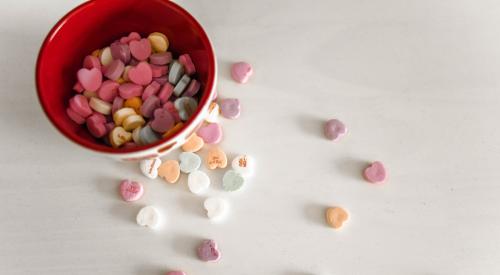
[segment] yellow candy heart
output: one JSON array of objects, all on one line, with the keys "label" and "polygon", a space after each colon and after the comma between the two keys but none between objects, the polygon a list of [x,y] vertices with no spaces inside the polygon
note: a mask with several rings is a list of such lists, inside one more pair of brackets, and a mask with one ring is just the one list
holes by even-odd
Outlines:
[{"label": "yellow candy heart", "polygon": [[210,149],[207,156],[206,161],[206,163],[209,169],[224,168],[227,166],[227,157],[224,151],[222,151],[219,147],[215,147],[211,149]]},{"label": "yellow candy heart", "polygon": [[140,110],[141,107],[143,102],[141,98],[139,97],[133,97],[126,100],[125,101],[123,107],[128,107],[133,108],[136,113],[139,114],[141,113]]},{"label": "yellow candy heart", "polygon": [[166,52],[168,48],[169,44],[169,41],[167,37],[163,34],[158,32],[153,32],[155,33],[151,33],[148,37],[148,40],[150,41],[153,51],[159,53]]},{"label": "yellow candy heart", "polygon": [[116,126],[120,126],[127,117],[131,115],[135,115],[136,113],[134,109],[130,108],[122,108],[118,110],[113,114],[113,119],[115,123]]},{"label": "yellow candy heart", "polygon": [[126,131],[125,130],[124,128],[120,127],[115,127],[109,134],[109,140],[112,146],[112,147],[117,148],[131,140],[132,140],[132,134]]},{"label": "yellow candy heart", "polygon": [[180,173],[180,167],[178,161],[174,160],[168,160],[164,162],[163,162],[158,169],[158,175],[162,178],[169,183],[174,183],[179,179]]},{"label": "yellow candy heart", "polygon": [[193,133],[193,135],[191,135],[183,146],[182,145],[182,150],[186,152],[196,152],[200,150],[204,145],[204,143],[203,139],[199,137],[196,133]]},{"label": "yellow candy heart", "polygon": [[139,115],[135,115],[135,114],[127,117],[123,122],[123,128],[127,131],[132,131],[139,127],[143,126],[145,123],[145,121],[143,117]]}]

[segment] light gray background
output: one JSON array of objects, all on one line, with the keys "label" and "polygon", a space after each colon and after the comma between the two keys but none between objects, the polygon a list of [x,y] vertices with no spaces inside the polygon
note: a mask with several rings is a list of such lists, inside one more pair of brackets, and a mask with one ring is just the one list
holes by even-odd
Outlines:
[{"label": "light gray background", "polygon": [[[172,268],[182,268],[190,274],[272,274],[283,275],[370,274],[500,274],[500,185],[498,180],[500,160],[500,104],[500,1],[454,0],[296,1],[274,0],[235,1],[211,0],[178,2],[199,19],[213,39],[220,67],[219,91],[223,97],[239,97],[243,110],[241,118],[235,121],[223,121],[225,136],[222,146],[232,156],[238,153],[250,153],[258,159],[258,173],[243,192],[231,194],[220,193],[220,175],[213,176],[213,193],[226,196],[232,204],[231,215],[224,224],[211,224],[204,216],[202,198],[189,193],[184,182],[173,186],[159,180],[148,181],[139,173],[137,165],[119,163],[91,153],[68,142],[49,124],[38,105],[33,80],[34,64],[40,43],[52,25],[64,14],[82,1],[55,0],[45,1],[3,0],[0,12],[0,153],[0,274],[122,274],[158,275]],[[167,225],[157,233],[134,225],[134,217],[141,205],[154,204],[166,213]],[[147,189],[144,198],[137,204],[122,203],[116,192],[118,180],[129,177],[143,181]],[[195,259],[194,248],[199,241],[207,236],[219,242],[224,257],[218,264],[207,264]],[[360,175],[365,162],[382,159],[388,168],[390,180],[382,187],[365,183]],[[351,219],[341,232],[335,232],[324,225],[323,208],[337,204],[349,210]],[[337,144],[322,138],[322,121],[334,117],[342,119],[348,126],[350,133]],[[255,75],[248,85],[238,85],[229,79],[229,63],[246,59],[255,66]]]}]

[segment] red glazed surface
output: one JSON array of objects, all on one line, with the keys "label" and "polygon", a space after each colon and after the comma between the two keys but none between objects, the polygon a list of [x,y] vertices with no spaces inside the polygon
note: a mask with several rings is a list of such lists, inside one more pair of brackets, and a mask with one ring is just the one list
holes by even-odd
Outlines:
[{"label": "red glazed surface", "polygon": [[200,113],[200,107],[209,104],[210,92],[215,84],[216,63],[214,51],[206,34],[199,23],[186,11],[174,3],[167,0],[91,0],[75,8],[62,18],[50,31],[41,47],[37,62],[36,73],[36,81],[39,99],[44,110],[49,119],[59,131],[72,141],[86,148],[101,152],[114,154],[136,152],[150,148],[174,139],[182,130],[167,140],[164,139],[156,143],[135,148],[128,148],[114,149],[103,144],[90,135],[85,126],[77,125],[65,114],[69,99],[75,92],[71,89],[76,82],[76,72],[82,65],[84,57],[90,54],[93,50],[101,48],[126,35],[132,31],[137,31],[143,36],[153,32],[162,32],[168,36],[170,43],[169,50],[177,55],[186,53],[190,55],[197,69],[198,80],[202,83],[203,91],[198,110],[186,124],[184,128],[188,127]]}]

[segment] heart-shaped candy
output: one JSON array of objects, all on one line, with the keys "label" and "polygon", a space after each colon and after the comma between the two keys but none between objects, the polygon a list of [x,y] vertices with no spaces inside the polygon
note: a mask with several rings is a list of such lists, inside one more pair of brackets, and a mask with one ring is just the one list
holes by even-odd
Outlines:
[{"label": "heart-shaped candy", "polygon": [[149,34],[148,38],[155,52],[164,52],[168,49],[169,43],[168,38],[162,33],[156,32]]},{"label": "heart-shaped candy", "polygon": [[178,161],[174,160],[167,160],[160,165],[158,169],[158,175],[162,178],[169,183],[174,183],[179,179],[180,173],[180,167]]},{"label": "heart-shaped candy", "polygon": [[199,168],[201,164],[201,158],[196,154],[189,152],[184,152],[179,155],[180,165],[180,170],[185,173],[191,173],[199,169]]},{"label": "heart-shaped candy", "polygon": [[386,171],[384,166],[382,162],[378,161],[375,161],[369,166],[364,170],[364,178],[368,181],[375,184],[380,184],[384,182],[386,178]]},{"label": "heart-shaped candy", "polygon": [[112,146],[112,147],[117,148],[126,143],[132,140],[132,134],[128,132],[122,127],[115,127],[109,134],[109,140]]},{"label": "heart-shaped candy", "polygon": [[225,174],[224,173],[222,186],[225,191],[236,191],[240,189],[243,185],[245,182],[245,178],[239,173],[233,170],[229,170]]},{"label": "heart-shaped candy", "polygon": [[102,75],[101,71],[97,68],[88,69],[84,68],[81,68],[77,73],[77,77],[79,82],[85,90],[91,91],[93,92],[98,90],[102,83]]},{"label": "heart-shaped candy", "polygon": [[169,52],[164,52],[162,53],[156,53],[151,55],[149,59],[150,63],[156,65],[165,65],[171,62],[172,60],[172,54]]},{"label": "heart-shaped candy", "polygon": [[149,118],[153,116],[155,110],[156,110],[161,106],[161,102],[159,98],[157,96],[153,95],[151,95],[145,100],[141,107],[141,113],[144,117]]},{"label": "heart-shaped candy", "polygon": [[221,255],[220,251],[218,249],[217,243],[213,240],[204,240],[198,247],[197,252],[199,259],[206,262],[216,262],[220,259]]},{"label": "heart-shaped candy", "polygon": [[201,194],[203,193],[209,188],[210,184],[210,179],[207,174],[202,171],[198,170],[191,172],[188,176],[188,187],[191,192],[195,194]]},{"label": "heart-shaped candy", "polygon": [[159,227],[161,220],[160,214],[158,210],[155,207],[151,206],[146,206],[140,210],[136,217],[136,221],[138,225],[151,228],[151,229],[155,229]]},{"label": "heart-shaped candy", "polygon": [[98,113],[94,113],[94,114],[88,117],[86,121],[86,124],[87,128],[93,137],[100,138],[106,135],[108,131],[105,124],[106,124],[106,119],[102,115]]},{"label": "heart-shaped candy", "polygon": [[216,102],[212,102],[209,106],[208,113],[207,117],[204,119],[208,122],[213,123],[217,122],[220,114],[220,110],[219,106]]},{"label": "heart-shaped candy", "polygon": [[121,43],[129,43],[131,41],[139,41],[141,38],[140,34],[139,34],[136,32],[131,32],[128,36],[122,37],[120,40]]},{"label": "heart-shaped candy", "polygon": [[80,116],[84,118],[88,117],[92,114],[92,110],[90,107],[88,100],[85,96],[81,95],[76,95],[70,99],[69,102],[69,107],[76,113]]},{"label": "heart-shaped candy", "polygon": [[146,62],[140,62],[137,66],[133,67],[130,68],[127,75],[131,82],[144,86],[150,84],[152,80],[153,75],[152,72],[150,65]]},{"label": "heart-shaped candy", "polygon": [[90,70],[90,69],[94,68],[101,69],[101,64],[99,58],[95,56],[89,55],[84,58],[83,67]]},{"label": "heart-shaped candy", "polygon": [[222,130],[221,126],[217,123],[210,123],[208,124],[203,126],[196,132],[198,136],[199,136],[203,139],[205,143],[210,144],[216,144],[220,142],[222,138]]},{"label": "heart-shaped candy", "polygon": [[342,136],[347,133],[347,129],[343,123],[339,120],[335,119],[332,119],[327,121],[324,127],[324,132],[326,137],[331,140],[337,140]]},{"label": "heart-shaped candy", "polygon": [[255,162],[254,158],[248,155],[240,155],[233,159],[232,164],[232,168],[243,176],[245,177],[249,177],[253,175],[255,167]]},{"label": "heart-shaped candy", "polygon": [[142,160],[140,163],[140,169],[143,174],[147,177],[151,179],[153,179],[157,178],[158,174],[158,169],[162,163],[160,158],[152,158],[152,159]]},{"label": "heart-shaped candy", "polygon": [[336,229],[338,229],[342,226],[344,222],[348,220],[348,213],[343,209],[339,207],[331,207],[326,210],[326,220],[327,224]]},{"label": "heart-shaped candy", "polygon": [[187,121],[195,112],[197,108],[198,104],[196,100],[190,97],[179,97],[174,103],[174,105],[178,112],[180,117],[183,121]]},{"label": "heart-shaped candy", "polygon": [[118,89],[120,85],[116,82],[111,80],[105,80],[100,87],[97,92],[97,96],[101,99],[107,102],[113,102],[116,97],[118,93]]},{"label": "heart-shaped candy", "polygon": [[138,41],[134,40],[129,42],[129,46],[131,54],[134,58],[140,61],[144,61],[148,59],[148,58],[151,54],[152,50],[150,42],[148,39],[142,39]]},{"label": "heart-shaped candy", "polygon": [[245,62],[239,62],[232,65],[231,72],[232,78],[236,81],[243,84],[247,82],[252,74],[253,74],[253,70],[251,65]]},{"label": "heart-shaped candy", "polygon": [[123,83],[125,84],[121,84],[118,89],[120,97],[124,98],[122,99],[127,99],[135,97],[140,97],[142,93],[143,89],[144,88],[140,85],[133,83]]},{"label": "heart-shaped candy", "polygon": [[204,143],[203,139],[199,137],[196,133],[193,133],[184,144],[182,147],[182,150],[186,152],[196,152],[200,150],[204,145]]},{"label": "heart-shaped candy", "polygon": [[119,59],[115,59],[106,67],[105,74],[106,77],[111,80],[118,80],[121,76],[124,70],[125,66],[125,64],[120,60]]},{"label": "heart-shaped candy", "polygon": [[232,119],[237,119],[240,115],[240,103],[238,99],[230,98],[226,99],[224,99],[220,101],[220,107],[221,113],[225,118]]},{"label": "heart-shaped candy", "polygon": [[124,201],[131,202],[136,201],[141,198],[144,192],[144,190],[143,185],[138,182],[129,180],[123,180],[120,184],[120,193]]},{"label": "heart-shaped candy", "polygon": [[127,43],[115,42],[110,45],[110,48],[112,57],[116,60],[120,60],[124,63],[128,63],[130,61],[131,57],[130,49]]},{"label": "heart-shaped candy", "polygon": [[153,120],[152,120],[150,125],[152,129],[159,133],[163,133],[167,131],[173,127],[175,123],[174,119],[168,110],[161,108],[159,108],[154,111]]},{"label": "heart-shaped candy", "polygon": [[218,147],[215,147],[210,149],[207,155],[206,160],[206,164],[209,169],[224,168],[227,166],[227,157],[224,151],[222,150]]},{"label": "heart-shaped candy", "polygon": [[204,207],[207,213],[207,217],[213,221],[219,221],[223,219],[226,215],[228,211],[229,206],[226,200],[222,199],[223,198],[209,197],[211,198],[207,198],[204,202]]}]

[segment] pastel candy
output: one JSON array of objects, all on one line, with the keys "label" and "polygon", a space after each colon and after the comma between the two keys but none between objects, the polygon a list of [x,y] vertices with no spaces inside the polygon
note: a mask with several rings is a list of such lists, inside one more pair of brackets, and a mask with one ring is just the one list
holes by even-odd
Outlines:
[{"label": "pastel candy", "polygon": [[227,166],[227,157],[224,151],[218,147],[214,147],[209,150],[209,151],[206,158],[206,164],[209,169],[224,168]]},{"label": "pastel candy", "polygon": [[175,85],[181,78],[184,74],[184,67],[179,62],[175,61],[171,63],[170,62],[170,67],[169,71],[168,80],[171,84]]},{"label": "pastel candy", "polygon": [[154,78],[154,81],[158,82],[160,85],[164,85],[164,84],[168,83],[168,76],[161,76],[163,77]]},{"label": "pastel candy", "polygon": [[100,59],[102,66],[107,66],[113,61],[113,57],[112,56],[110,47],[107,47],[103,49],[100,54]]},{"label": "pastel candy", "polygon": [[120,40],[121,43],[129,43],[131,41],[138,41],[142,38],[141,37],[137,32],[131,32],[128,36],[122,37]]},{"label": "pastel candy", "polygon": [[379,161],[375,161],[369,166],[365,169],[363,174],[365,179],[371,183],[378,184],[379,184],[383,183],[386,179],[387,174],[384,166],[382,162]]},{"label": "pastel candy", "polygon": [[118,110],[122,108],[124,103],[124,99],[119,96],[117,96],[113,101],[112,108],[112,112],[113,114]]},{"label": "pastel candy", "polygon": [[97,91],[101,85],[102,83],[102,75],[101,71],[97,68],[88,69],[84,68],[81,68],[77,73],[77,77],[79,82],[85,90],[92,91]]},{"label": "pastel candy", "polygon": [[134,114],[127,117],[123,122],[123,128],[127,131],[132,131],[139,127],[143,126],[146,123],[142,116]]},{"label": "pastel candy", "polygon": [[126,66],[125,67],[122,75],[122,79],[126,82],[130,81],[129,76],[128,78],[128,74],[129,70],[134,66],[128,65]]},{"label": "pastel candy", "polygon": [[159,139],[158,135],[154,132],[150,126],[151,125],[147,125],[140,129],[139,137],[141,141],[141,144],[146,145],[146,144],[150,144],[158,141]]},{"label": "pastel candy", "polygon": [[324,128],[324,133],[327,138],[334,141],[339,139],[339,138],[347,133],[347,129],[343,123],[340,120],[336,119],[331,119],[326,122]]},{"label": "pastel candy", "polygon": [[89,106],[94,110],[104,115],[108,115],[111,114],[111,110],[112,106],[111,104],[96,97],[92,97],[89,102]]},{"label": "pastel candy", "polygon": [[213,240],[205,240],[198,246],[197,250],[197,254],[200,260],[207,262],[216,262],[221,258],[221,254],[218,248],[217,243]]},{"label": "pastel candy", "polygon": [[252,75],[253,74],[253,70],[251,65],[245,62],[239,62],[234,64],[233,64],[231,68],[231,75],[234,80],[239,83],[243,84],[247,82]]},{"label": "pastel candy", "polygon": [[215,102],[212,102],[209,106],[208,113],[207,117],[204,119],[208,122],[212,123],[216,123],[217,122],[219,117],[220,111],[219,105]]},{"label": "pastel candy", "polygon": [[129,45],[130,51],[132,56],[139,61],[143,61],[148,59],[152,52],[151,45],[148,39],[142,39],[138,41],[130,41]]},{"label": "pastel candy", "polygon": [[220,107],[221,113],[225,118],[232,119],[237,119],[240,115],[240,103],[238,99],[232,98],[227,98],[229,99],[224,99],[220,101]]},{"label": "pastel candy", "polygon": [[164,52],[162,53],[158,53],[152,54],[149,58],[150,63],[156,65],[165,65],[171,62],[172,60],[172,54],[169,52]]},{"label": "pastel candy", "polygon": [[160,77],[167,74],[168,72],[168,66],[162,66],[154,65],[150,65],[152,72],[152,76],[155,78]]},{"label": "pastel candy", "polygon": [[210,184],[210,179],[206,173],[202,171],[198,170],[189,173],[188,178],[188,187],[191,192],[195,194],[201,194],[203,193],[209,188]]},{"label": "pastel candy", "polygon": [[142,145],[142,142],[140,138],[140,132],[142,128],[143,127],[139,127],[135,128],[132,132],[132,140],[133,140],[135,144],[140,145]]},{"label": "pastel candy", "polygon": [[170,271],[165,274],[167,275],[187,275],[185,272],[181,271]]},{"label": "pastel candy", "polygon": [[343,208],[337,207],[331,207],[326,210],[326,223],[335,229],[338,229],[342,227],[343,223],[348,220],[349,216],[347,212]]},{"label": "pastel candy", "polygon": [[181,119],[179,115],[178,111],[175,107],[174,103],[170,102],[172,101],[168,101],[163,104],[162,108],[166,109],[171,113],[174,118],[176,123],[180,122]]},{"label": "pastel candy", "polygon": [[70,108],[68,107],[66,110],[67,115],[71,118],[70,119],[74,121],[75,123],[80,124],[80,125],[85,123],[85,118],[81,116]]},{"label": "pastel candy", "polygon": [[115,60],[113,60],[106,68],[105,76],[109,79],[114,80],[116,80],[120,78],[124,70],[125,66],[125,65],[121,60],[117,59]]},{"label": "pastel candy", "polygon": [[143,174],[147,177],[151,179],[154,179],[158,177],[158,169],[162,163],[161,159],[157,158],[151,158],[153,159],[142,160],[140,163],[140,169]]},{"label": "pastel candy", "polygon": [[168,160],[164,162],[163,162],[158,169],[158,176],[162,178],[169,183],[174,183],[179,179],[180,175],[180,169],[179,162],[175,160]]},{"label": "pastel candy", "polygon": [[95,56],[89,55],[85,57],[83,63],[83,68],[90,69],[96,68],[100,70],[101,70],[101,64],[99,58]]},{"label": "pastel candy", "polygon": [[134,97],[140,97],[142,93],[143,89],[144,88],[140,85],[132,83],[123,83],[125,84],[121,84],[118,89],[120,97],[127,99]]},{"label": "pastel candy", "polygon": [[222,186],[225,191],[236,191],[240,189],[243,185],[245,181],[244,177],[239,173],[233,170],[229,170],[224,174],[222,182]]},{"label": "pastel candy", "polygon": [[99,114],[94,114],[92,115],[86,119],[86,124],[87,128],[93,137],[100,138],[104,136],[105,136],[108,131],[105,124],[105,119],[101,118]]},{"label": "pastel candy", "polygon": [[153,95],[146,99],[141,107],[141,113],[144,117],[149,118],[153,116],[153,112],[161,106],[161,104],[160,100],[157,96]]},{"label": "pastel candy", "polygon": [[236,157],[232,161],[231,165],[233,170],[239,173],[243,176],[245,177],[249,177],[253,175],[255,167],[255,162],[254,158],[248,155],[240,155]]},{"label": "pastel candy", "polygon": [[159,108],[154,111],[153,118],[150,125],[153,130],[159,133],[163,133],[173,127],[175,123],[174,119],[168,110],[161,108]]},{"label": "pastel candy", "polygon": [[197,155],[193,153],[189,152],[184,152],[179,155],[180,166],[180,170],[185,173],[191,173],[199,169],[199,168],[201,164],[201,158]]},{"label": "pastel candy", "polygon": [[150,42],[154,51],[157,52],[164,52],[168,49],[169,43],[168,39],[163,33],[157,32],[152,32],[148,37],[148,39]]},{"label": "pastel candy", "polygon": [[124,63],[128,63],[130,61],[131,57],[130,49],[127,43],[115,42],[110,45],[110,49],[112,57],[116,60],[120,60]]},{"label": "pastel candy", "polygon": [[142,196],[144,192],[144,190],[143,185],[138,182],[129,180],[122,180],[120,184],[120,193],[123,200],[127,202],[131,202],[139,200]]},{"label": "pastel candy", "polygon": [[189,84],[191,80],[191,79],[188,75],[184,75],[178,82],[174,88],[173,93],[177,96],[179,97],[182,94]]},{"label": "pastel candy", "polygon": [[76,113],[80,116],[84,118],[86,118],[92,114],[92,111],[88,103],[88,99],[84,96],[80,95],[76,95],[70,99],[69,102],[69,107]]},{"label": "pastel candy", "polygon": [[115,127],[109,134],[109,140],[112,147],[117,148],[128,142],[132,139],[132,134],[126,131],[121,127]]},{"label": "pastel candy", "polygon": [[179,56],[179,63],[181,63],[184,67],[186,74],[191,75],[195,73],[196,71],[195,66],[190,57],[189,54],[184,54]]},{"label": "pastel candy", "polygon": [[120,84],[114,81],[110,80],[105,80],[100,87],[97,92],[97,96],[101,99],[107,102],[113,102],[116,97],[118,93],[118,89],[120,85]]},{"label": "pastel candy", "polygon": [[156,95],[160,89],[161,87],[161,86],[158,82],[154,81],[152,81],[144,90],[142,97],[143,100],[147,100],[151,95]]},{"label": "pastel candy", "polygon": [[165,83],[158,94],[158,96],[162,104],[166,103],[171,96],[172,96],[174,88],[169,82]]},{"label": "pastel candy", "polygon": [[199,81],[195,80],[197,79],[192,79],[185,91],[184,94],[184,96],[191,97],[195,96],[198,92],[199,91],[201,86]]},{"label": "pastel candy", "polygon": [[136,220],[137,224],[141,226],[147,227],[152,229],[156,229],[159,227],[161,220],[159,211],[156,208],[152,206],[147,206],[143,208],[142,208],[137,215]]},{"label": "pastel candy", "polygon": [[197,135],[201,137],[204,141],[205,143],[210,144],[216,144],[220,142],[222,138],[222,130],[221,126],[217,123],[212,123],[199,127],[201,128],[197,131]]},{"label": "pastel candy", "polygon": [[150,65],[146,62],[140,62],[137,66],[130,68],[127,75],[131,82],[135,83],[136,84],[144,86],[150,84],[152,80],[153,76],[153,74]]},{"label": "pastel candy", "polygon": [[204,145],[204,143],[203,139],[196,135],[196,133],[193,133],[182,146],[182,150],[186,152],[196,152],[200,150]]},{"label": "pastel candy", "polygon": [[195,112],[197,108],[198,104],[197,104],[196,100],[190,97],[182,97],[177,99],[174,103],[174,105],[178,112],[181,119],[184,121],[188,120]]},{"label": "pastel candy", "polygon": [[207,198],[204,202],[204,206],[208,218],[213,221],[219,221],[223,219],[226,215],[228,211],[229,205],[227,201],[221,198],[213,197],[209,197],[211,198]]},{"label": "pastel candy", "polygon": [[122,108],[118,110],[113,114],[113,118],[115,125],[120,126],[121,126],[123,122],[128,116],[134,115],[137,113],[131,108]]},{"label": "pastel candy", "polygon": [[133,97],[128,99],[123,103],[123,107],[128,107],[134,109],[134,111],[138,114],[140,113],[140,109],[142,106],[142,101],[140,97]]}]

